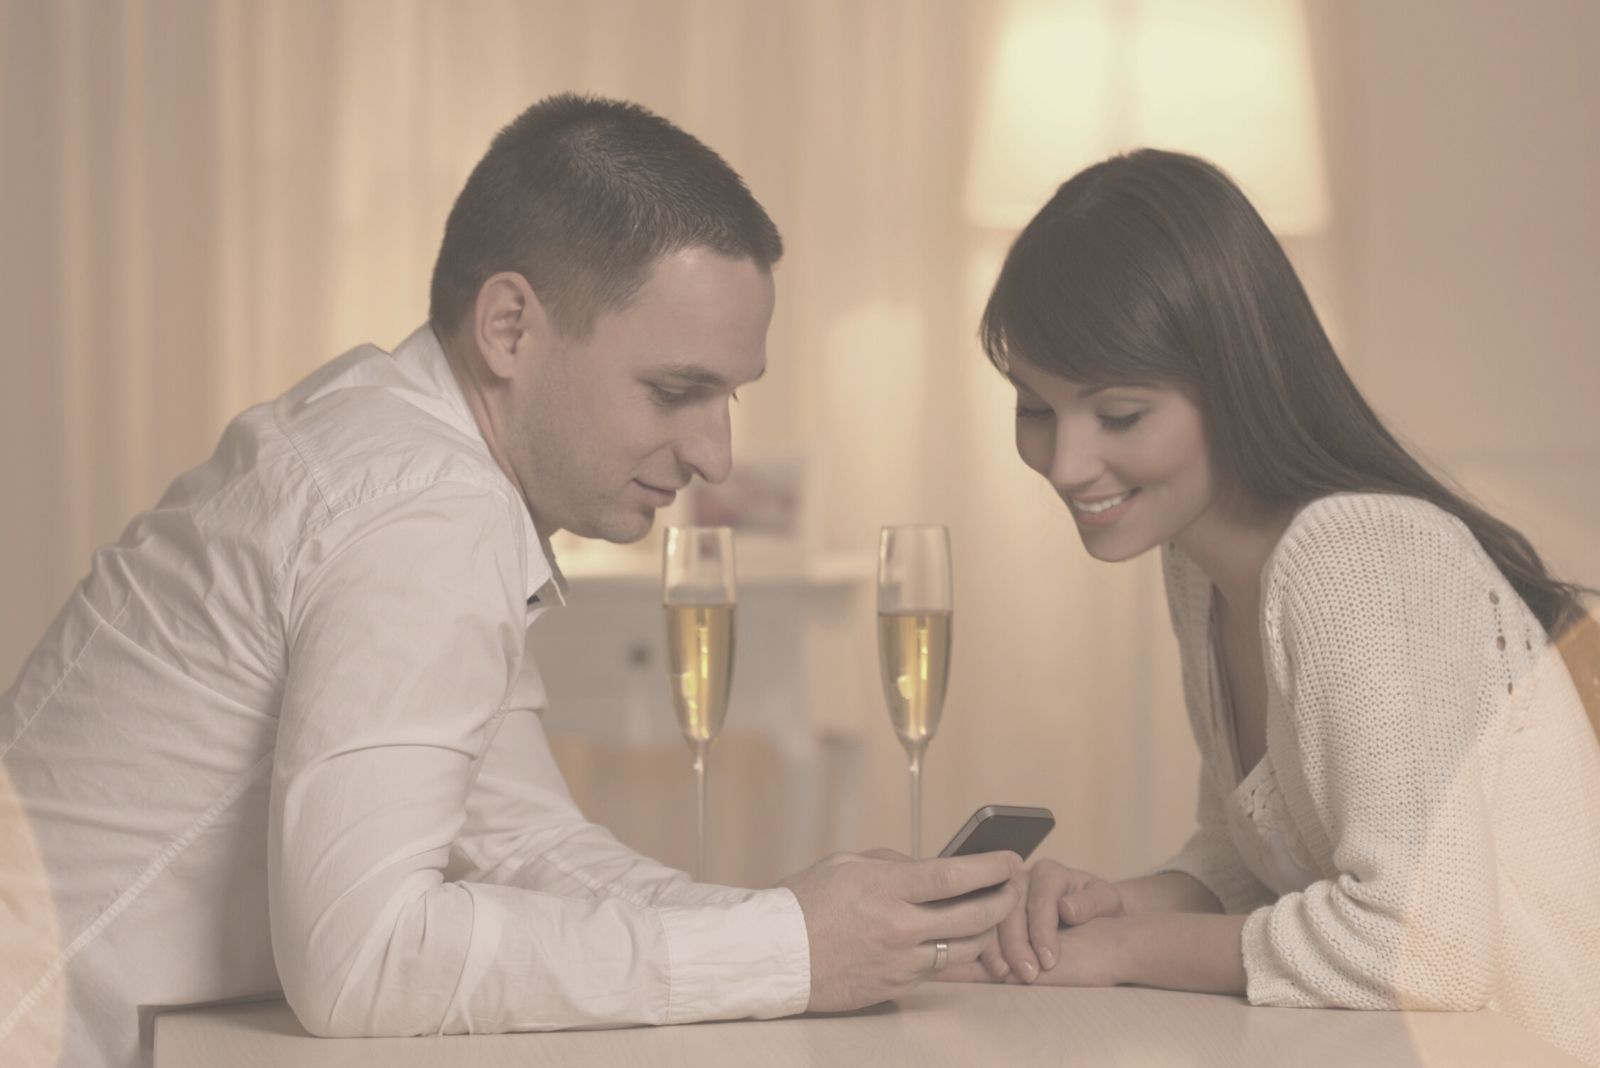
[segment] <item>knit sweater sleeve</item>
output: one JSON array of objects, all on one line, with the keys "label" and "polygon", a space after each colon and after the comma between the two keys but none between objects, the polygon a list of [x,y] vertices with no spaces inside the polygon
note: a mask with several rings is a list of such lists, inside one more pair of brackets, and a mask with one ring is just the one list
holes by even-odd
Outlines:
[{"label": "knit sweater sleeve", "polygon": [[1262,1005],[1396,1009],[1471,1010],[1487,1004],[1497,972],[1497,882],[1480,748],[1507,682],[1492,676],[1499,600],[1515,596],[1458,520],[1422,501],[1365,495],[1324,499],[1302,511],[1275,554],[1263,600],[1269,676],[1279,714],[1269,715],[1268,744],[1296,828],[1321,863],[1326,877],[1250,914],[1242,936],[1248,999]]},{"label": "knit sweater sleeve", "polygon": [[1200,883],[1217,898],[1226,914],[1245,914],[1273,897],[1271,892],[1255,878],[1234,846],[1225,822],[1222,806],[1224,802],[1207,768],[1200,774],[1197,813],[1199,826],[1175,855],[1153,869],[1153,873],[1173,871],[1185,873]]}]

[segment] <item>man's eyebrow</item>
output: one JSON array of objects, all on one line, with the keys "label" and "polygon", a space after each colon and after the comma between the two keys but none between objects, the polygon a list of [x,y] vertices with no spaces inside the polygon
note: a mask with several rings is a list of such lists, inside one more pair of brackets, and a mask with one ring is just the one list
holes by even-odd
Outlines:
[{"label": "man's eyebrow", "polygon": [[[686,385],[714,389],[723,389],[728,387],[728,381],[717,373],[698,364],[673,364],[662,368],[660,373],[665,377]],[[759,380],[767,372],[764,365],[761,370],[751,381]]]}]

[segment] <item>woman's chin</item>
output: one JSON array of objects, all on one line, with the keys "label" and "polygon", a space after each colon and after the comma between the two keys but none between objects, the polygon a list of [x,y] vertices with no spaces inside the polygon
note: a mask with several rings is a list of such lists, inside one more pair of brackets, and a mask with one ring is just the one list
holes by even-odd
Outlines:
[{"label": "woman's chin", "polygon": [[1081,540],[1087,552],[1095,559],[1107,563],[1120,563],[1132,560],[1154,548],[1157,543],[1116,537],[1095,537],[1096,532],[1080,530]]}]

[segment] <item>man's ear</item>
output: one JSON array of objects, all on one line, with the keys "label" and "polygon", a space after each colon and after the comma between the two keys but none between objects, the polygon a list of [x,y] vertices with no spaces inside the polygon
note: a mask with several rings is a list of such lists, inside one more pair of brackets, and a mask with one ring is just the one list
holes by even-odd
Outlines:
[{"label": "man's ear", "polygon": [[548,351],[554,339],[552,324],[542,304],[524,276],[516,272],[500,272],[486,279],[479,289],[474,309],[475,340],[486,369],[497,378],[507,380],[513,377],[518,367]]}]

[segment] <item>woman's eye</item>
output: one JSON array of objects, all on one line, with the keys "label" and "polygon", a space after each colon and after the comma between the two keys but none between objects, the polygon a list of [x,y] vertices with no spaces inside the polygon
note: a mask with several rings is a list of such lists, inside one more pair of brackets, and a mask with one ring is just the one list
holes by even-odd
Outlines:
[{"label": "woman's eye", "polygon": [[1050,408],[1040,408],[1030,407],[1019,403],[1016,407],[1015,412],[1017,418],[1022,419],[1031,419],[1047,417],[1052,414]]},{"label": "woman's eye", "polygon": [[1143,416],[1144,412],[1136,412],[1117,416],[1104,415],[1100,417],[1102,423],[1108,430],[1119,431],[1131,429]]}]

